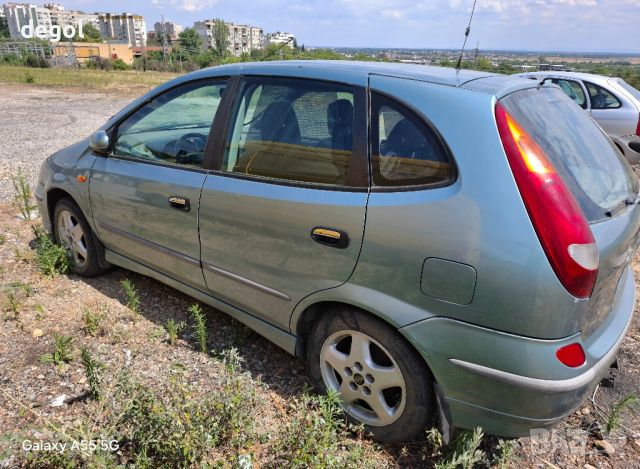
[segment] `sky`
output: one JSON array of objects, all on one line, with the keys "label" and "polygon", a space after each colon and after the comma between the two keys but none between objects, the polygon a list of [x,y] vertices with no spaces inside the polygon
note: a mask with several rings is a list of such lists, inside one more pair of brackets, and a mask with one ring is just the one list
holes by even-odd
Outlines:
[{"label": "sky", "polygon": [[[468,22],[473,0],[311,0],[307,1],[291,0],[157,0],[144,1],[127,0],[56,0],[68,9],[78,9],[86,11],[132,12],[145,16],[149,30],[163,14],[166,21],[174,21],[186,27],[192,26],[194,21],[219,17],[226,21],[263,27],[265,32],[284,31],[295,34],[299,43],[309,46],[397,48],[459,48],[464,40],[464,31]],[[640,53],[640,0],[478,0],[467,47],[485,49],[580,52],[621,52]]]}]

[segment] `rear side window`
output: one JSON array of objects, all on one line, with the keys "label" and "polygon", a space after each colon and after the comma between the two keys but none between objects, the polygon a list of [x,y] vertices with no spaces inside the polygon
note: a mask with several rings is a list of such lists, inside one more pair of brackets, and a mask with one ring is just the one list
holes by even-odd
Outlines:
[{"label": "rear side window", "polygon": [[621,102],[609,91],[598,85],[586,81],[584,82],[590,96],[591,104],[591,109],[616,109],[621,107]]},{"label": "rear side window", "polygon": [[618,79],[617,83],[630,94],[637,100],[640,102],[640,91],[624,81],[625,80],[619,79]]},{"label": "rear side window", "polygon": [[567,185],[580,205],[587,219],[592,222],[607,218],[606,214],[629,197],[633,197],[638,191],[638,182],[630,167],[611,141],[587,114],[571,103],[567,97],[558,89],[546,87],[521,91],[507,96],[501,102],[510,114],[541,147]]},{"label": "rear side window", "polygon": [[372,93],[372,174],[374,186],[410,186],[442,183],[451,180],[453,167],[448,154],[442,142],[431,128],[419,117],[409,109],[397,102],[379,94]]},{"label": "rear side window", "polygon": [[297,182],[336,185],[345,185],[352,154],[354,117],[353,100],[353,88],[346,85],[311,80],[255,77],[246,79],[239,96],[223,160],[222,171],[266,178]]}]

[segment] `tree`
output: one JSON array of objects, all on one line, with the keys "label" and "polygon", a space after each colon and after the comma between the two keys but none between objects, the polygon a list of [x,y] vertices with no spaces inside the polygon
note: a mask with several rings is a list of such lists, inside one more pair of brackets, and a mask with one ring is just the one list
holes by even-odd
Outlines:
[{"label": "tree", "polygon": [[9,38],[10,36],[9,30],[8,23],[7,19],[4,17],[0,17],[0,38]]},{"label": "tree", "polygon": [[179,34],[179,44],[183,50],[187,53],[192,54],[197,54],[200,50],[203,43],[202,39],[199,35],[194,28],[187,28]]},{"label": "tree", "polygon": [[223,60],[226,56],[228,51],[229,43],[229,33],[228,28],[224,21],[220,19],[214,20],[213,33],[214,43],[218,56]]},{"label": "tree", "polygon": [[96,27],[91,24],[84,24],[82,28],[82,33],[83,31],[84,38],[80,38],[78,31],[72,40],[72,41],[77,42],[87,42],[91,43],[98,42],[102,42],[102,37],[100,31]]}]

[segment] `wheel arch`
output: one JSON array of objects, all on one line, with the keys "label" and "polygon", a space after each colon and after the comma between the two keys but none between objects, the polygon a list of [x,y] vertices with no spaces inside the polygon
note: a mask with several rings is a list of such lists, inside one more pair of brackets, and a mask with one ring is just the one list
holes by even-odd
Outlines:
[{"label": "wheel arch", "polygon": [[332,300],[325,300],[316,302],[307,306],[298,316],[293,330],[296,336],[296,345],[295,350],[296,356],[303,358],[306,356],[307,346],[310,332],[316,322],[325,314],[331,314],[331,311],[339,307],[346,307],[357,310],[387,325],[397,331],[399,336],[414,352],[424,363],[432,377],[435,383],[437,383],[434,376],[427,358],[417,348],[414,343],[405,336],[399,329],[399,327],[380,315],[365,308],[344,301]]},{"label": "wheel arch", "polygon": [[55,207],[58,202],[64,198],[68,198],[72,200],[76,205],[78,205],[73,196],[68,192],[60,188],[55,187],[48,190],[46,194],[46,204],[47,214],[49,218],[51,225],[51,232],[54,233],[55,231],[55,221],[53,220],[54,212]]}]

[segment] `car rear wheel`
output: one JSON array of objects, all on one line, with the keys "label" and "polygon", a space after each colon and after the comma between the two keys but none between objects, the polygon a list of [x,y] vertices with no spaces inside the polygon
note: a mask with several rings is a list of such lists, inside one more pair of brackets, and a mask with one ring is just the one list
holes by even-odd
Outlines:
[{"label": "car rear wheel", "polygon": [[67,249],[71,262],[71,268],[73,272],[81,276],[90,277],[98,275],[108,270],[100,265],[100,255],[103,255],[102,246],[96,238],[91,228],[77,205],[70,198],[63,198],[55,205],[53,217],[54,223],[54,233],[55,241]]},{"label": "car rear wheel", "polygon": [[401,442],[410,441],[421,435],[433,418],[433,381],[430,371],[424,362],[397,331],[385,323],[358,310],[346,308],[338,308],[326,314],[315,324],[310,333],[307,350],[307,358],[310,375],[318,391],[324,394],[329,389],[339,392],[346,415],[355,424],[363,423],[366,431],[373,434],[374,439],[385,442]]}]

